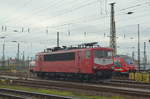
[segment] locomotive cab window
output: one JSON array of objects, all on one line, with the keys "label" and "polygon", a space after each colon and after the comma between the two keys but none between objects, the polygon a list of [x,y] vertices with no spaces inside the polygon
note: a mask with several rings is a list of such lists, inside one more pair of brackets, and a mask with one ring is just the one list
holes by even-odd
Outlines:
[{"label": "locomotive cab window", "polygon": [[128,64],[134,64],[134,62],[132,58],[128,57],[124,57],[124,59],[127,65]]},{"label": "locomotive cab window", "polygon": [[85,52],[85,58],[90,58],[90,52],[91,51],[87,50]]},{"label": "locomotive cab window", "polygon": [[116,66],[117,67],[122,67],[122,65],[120,61],[121,60],[115,60],[114,63]]},{"label": "locomotive cab window", "polygon": [[94,53],[94,63],[97,64],[106,65],[114,63],[113,62],[112,55],[112,51],[102,50],[95,50]]},{"label": "locomotive cab window", "polygon": [[94,53],[94,57],[97,58],[111,58],[112,56],[112,51],[108,51],[100,50],[95,50]]}]

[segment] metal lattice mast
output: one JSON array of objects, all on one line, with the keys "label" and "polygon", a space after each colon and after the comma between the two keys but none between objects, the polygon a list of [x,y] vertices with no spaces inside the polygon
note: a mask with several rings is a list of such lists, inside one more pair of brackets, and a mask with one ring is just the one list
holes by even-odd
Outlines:
[{"label": "metal lattice mast", "polygon": [[112,3],[110,4],[111,6],[111,11],[110,24],[110,47],[114,49],[114,50],[113,54],[116,55],[117,54],[117,50],[116,37],[116,32],[115,21],[114,12],[115,14],[114,8],[114,4],[116,3]]}]

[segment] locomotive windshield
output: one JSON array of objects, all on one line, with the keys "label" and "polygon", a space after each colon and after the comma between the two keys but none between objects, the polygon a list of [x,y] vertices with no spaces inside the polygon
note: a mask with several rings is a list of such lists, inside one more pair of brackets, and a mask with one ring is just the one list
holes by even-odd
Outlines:
[{"label": "locomotive windshield", "polygon": [[112,55],[112,51],[100,50],[95,50],[94,53],[94,63],[97,64],[106,65],[114,63],[113,62]]},{"label": "locomotive windshield", "polygon": [[129,64],[134,64],[134,62],[132,58],[128,57],[124,57],[124,59],[127,65],[128,64],[131,65]]},{"label": "locomotive windshield", "polygon": [[130,65],[131,64],[135,64],[132,58],[128,56],[124,55],[118,55],[114,57],[118,58],[122,58],[125,62],[126,64]]},{"label": "locomotive windshield", "polygon": [[95,50],[94,53],[95,58],[112,58],[112,51],[100,50]]}]

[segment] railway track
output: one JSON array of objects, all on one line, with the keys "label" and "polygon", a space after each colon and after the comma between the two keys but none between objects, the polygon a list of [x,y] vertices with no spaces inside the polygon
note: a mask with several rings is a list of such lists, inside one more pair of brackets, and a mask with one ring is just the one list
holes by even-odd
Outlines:
[{"label": "railway track", "polygon": [[130,83],[132,84],[128,83],[118,83],[112,82],[108,82],[103,85],[112,86],[117,86],[130,88],[141,89],[150,89],[150,85],[140,84],[136,84]]},{"label": "railway track", "polygon": [[0,93],[0,99],[26,99],[26,98],[14,95],[2,93]]},{"label": "railway track", "polygon": [[[148,89],[150,89],[150,83],[145,83],[139,82],[128,80],[113,80],[110,82],[99,83],[101,84],[99,85],[112,86],[124,87],[135,88]],[[18,78],[19,77],[7,76],[0,76],[0,78],[12,79],[17,80],[15,79],[20,79],[20,77]],[[43,80],[38,80],[43,82],[45,81]],[[45,80],[46,82],[51,80]],[[93,83],[88,83],[91,84],[95,84]],[[56,82],[58,82],[57,80]],[[62,80],[61,82],[63,82]]]},{"label": "railway track", "polygon": [[146,99],[144,98],[149,98],[150,96],[150,90],[146,89],[133,88],[125,87],[116,86],[112,86],[105,84],[106,85],[102,84],[101,85],[95,84],[86,84],[69,82],[59,81],[49,81],[33,80],[15,80],[12,82],[16,85],[19,85],[32,87],[41,88],[46,88],[50,89],[48,88],[62,89],[69,90],[67,89],[75,90],[90,91],[94,93],[94,92],[98,93],[97,92],[114,93],[113,94],[125,95],[129,96],[136,97],[135,99],[140,98],[140,97]]},{"label": "railway track", "polygon": [[38,88],[54,89],[69,90],[74,90],[87,91],[87,90],[92,92],[93,93],[107,93],[123,95],[128,96],[136,97],[135,99],[142,97],[141,99],[144,98],[144,99],[147,98],[149,99],[150,95],[150,84],[148,83],[136,83],[135,81],[123,80],[112,80],[112,82],[108,82],[97,84],[86,83],[72,82],[59,81],[43,80],[33,79],[23,80],[17,79],[14,77],[13,76],[12,85],[19,85],[31,87]]},{"label": "railway track", "polygon": [[47,94],[39,93],[26,91],[16,90],[12,89],[0,88],[0,97],[3,99],[78,99],[76,98],[69,97],[56,95]]},{"label": "railway track", "polygon": [[29,76],[29,73],[27,72],[16,72],[4,71],[0,71],[0,75],[15,76],[18,77],[25,77]]},{"label": "railway track", "polygon": [[111,81],[111,82],[122,83],[128,83],[132,84],[130,83],[135,84],[141,84],[150,85],[150,83],[141,82],[137,81],[129,80],[120,80],[114,79],[112,80]]}]

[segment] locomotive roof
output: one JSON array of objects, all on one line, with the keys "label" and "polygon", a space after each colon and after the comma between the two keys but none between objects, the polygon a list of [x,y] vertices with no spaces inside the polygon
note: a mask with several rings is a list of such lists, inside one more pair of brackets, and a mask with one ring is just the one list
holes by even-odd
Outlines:
[{"label": "locomotive roof", "polygon": [[55,51],[47,52],[39,52],[38,55],[41,54],[50,54],[59,53],[72,52],[82,51],[89,50],[112,50],[112,48],[104,47],[96,47],[94,48],[88,48],[76,49],[64,50],[66,49],[62,50]]}]

